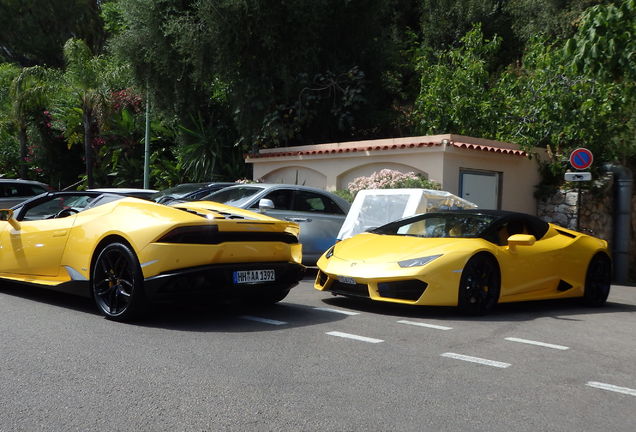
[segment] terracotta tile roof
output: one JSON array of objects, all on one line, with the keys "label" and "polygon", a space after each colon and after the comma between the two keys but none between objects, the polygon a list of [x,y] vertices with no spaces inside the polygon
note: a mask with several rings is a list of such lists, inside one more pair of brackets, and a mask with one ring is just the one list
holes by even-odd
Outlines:
[{"label": "terracotta tile roof", "polygon": [[[338,148],[332,148],[292,151],[276,152],[268,152],[248,155],[251,158],[268,158],[275,157],[308,156],[334,154],[339,154],[372,151],[394,150],[433,147],[442,146],[442,142],[420,142],[416,143],[400,144],[367,145]],[[518,156],[527,156],[526,151],[510,148],[492,146],[449,141],[447,145],[458,148],[507,154]]]},{"label": "terracotta tile roof", "polygon": [[475,150],[485,151],[497,153],[509,154],[517,156],[528,156],[526,151],[510,148],[482,145],[466,143],[453,142],[448,143],[454,147]]}]

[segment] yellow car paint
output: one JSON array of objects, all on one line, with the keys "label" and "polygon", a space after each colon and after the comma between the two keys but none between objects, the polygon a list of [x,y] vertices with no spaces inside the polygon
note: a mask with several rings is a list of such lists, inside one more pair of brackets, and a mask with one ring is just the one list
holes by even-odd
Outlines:
[{"label": "yellow car paint", "polygon": [[[462,273],[469,260],[479,254],[486,254],[496,260],[500,275],[500,294],[496,300],[501,303],[510,302],[584,296],[587,269],[593,256],[597,254],[609,255],[607,243],[603,240],[557,226],[550,223],[544,235],[538,239],[529,234],[516,234],[509,236],[507,243],[501,245],[483,238],[452,238],[452,233],[444,237],[423,238],[407,235],[393,235],[370,232],[360,234],[340,242],[322,256],[317,263],[319,271],[314,284],[315,289],[328,292],[338,285],[334,292],[338,294],[356,296],[360,294],[373,300],[414,305],[455,306],[459,304],[459,290]],[[427,286],[419,298],[409,299],[381,295],[377,286],[384,282],[415,281],[425,282]],[[440,256],[422,266],[402,268],[398,263],[406,260],[431,256]]]}]

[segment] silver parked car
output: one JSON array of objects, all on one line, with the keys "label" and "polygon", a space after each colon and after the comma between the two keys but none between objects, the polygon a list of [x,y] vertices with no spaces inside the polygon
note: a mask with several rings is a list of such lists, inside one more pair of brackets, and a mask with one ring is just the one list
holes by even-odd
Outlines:
[{"label": "silver parked car", "polygon": [[8,209],[32,197],[51,190],[49,186],[43,183],[36,181],[17,179],[10,179],[0,178],[0,209]]},{"label": "silver parked car", "polygon": [[203,197],[201,200],[218,202],[246,209],[257,210],[275,218],[292,221],[300,224],[300,241],[303,246],[303,265],[314,265],[320,256],[336,242],[337,235],[349,209],[350,203],[338,196],[320,189],[296,185],[274,184],[244,184],[231,186]]},{"label": "silver parked car", "polygon": [[203,197],[226,187],[236,184],[232,182],[204,182],[202,183],[186,183],[180,184],[171,188],[162,190],[153,195],[151,199],[159,203],[166,204],[170,204],[174,202],[185,201],[194,201],[199,200]]}]

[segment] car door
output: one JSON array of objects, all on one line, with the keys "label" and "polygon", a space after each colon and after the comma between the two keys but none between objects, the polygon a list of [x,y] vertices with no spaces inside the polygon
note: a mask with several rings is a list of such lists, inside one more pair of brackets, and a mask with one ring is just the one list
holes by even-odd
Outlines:
[{"label": "car door", "polygon": [[301,235],[303,246],[303,257],[307,256],[307,261],[315,262],[321,255],[335,243],[339,231],[344,221],[346,215],[329,196],[312,191],[302,190],[295,190],[292,209],[295,213],[296,220],[301,226]]},{"label": "car door", "polygon": [[344,221],[345,213],[328,195],[306,190],[289,188],[278,188],[265,194],[261,198],[270,199],[274,205],[274,209],[266,211],[269,216],[298,223],[300,227],[300,234],[299,239],[303,246],[303,264],[313,265],[322,254],[335,243],[337,235]]},{"label": "car door", "polygon": [[42,276],[58,276],[59,267],[70,230],[75,222],[76,216],[75,214],[60,218],[46,218],[67,206],[63,198],[55,198],[28,209],[20,216],[19,228],[14,227],[7,221],[2,222],[0,233],[0,272],[4,273],[23,274]]},{"label": "car door", "polygon": [[[529,299],[540,293],[554,292],[559,282],[558,263],[558,250],[553,243],[550,238],[545,238],[534,232],[530,226],[522,219],[513,218],[501,227],[499,231],[501,250],[499,257],[502,279],[502,285],[501,300],[523,300],[525,296]],[[535,235],[535,244],[513,246],[509,245],[507,239],[514,234]]]}]

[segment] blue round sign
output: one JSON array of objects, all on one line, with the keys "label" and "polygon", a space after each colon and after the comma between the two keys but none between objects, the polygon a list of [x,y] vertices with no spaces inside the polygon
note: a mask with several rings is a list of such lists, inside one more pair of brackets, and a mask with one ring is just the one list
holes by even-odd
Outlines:
[{"label": "blue round sign", "polygon": [[576,148],[571,154],[569,160],[572,167],[578,170],[582,170],[586,169],[590,167],[593,161],[593,157],[592,152],[585,148]]}]

